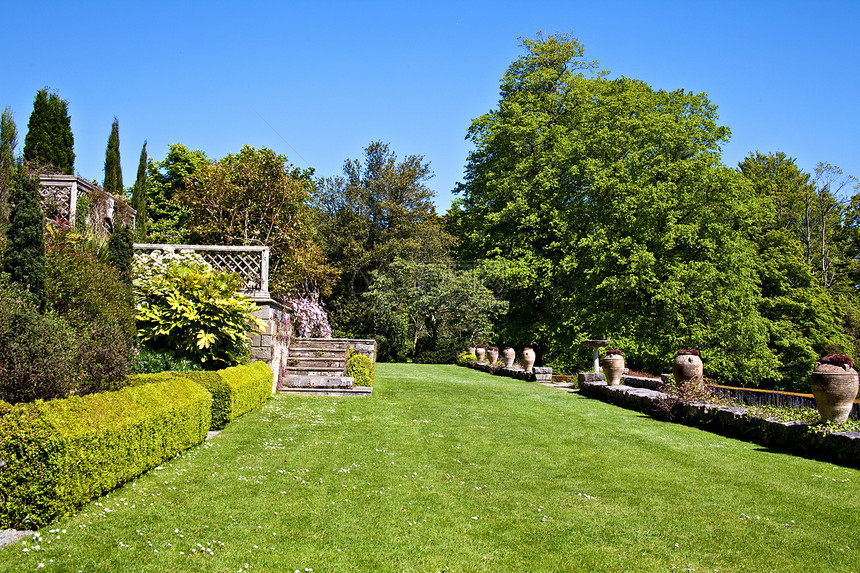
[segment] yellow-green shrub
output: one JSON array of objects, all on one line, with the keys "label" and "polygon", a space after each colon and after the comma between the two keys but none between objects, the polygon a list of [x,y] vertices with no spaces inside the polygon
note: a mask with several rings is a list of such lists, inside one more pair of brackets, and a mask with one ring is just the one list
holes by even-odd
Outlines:
[{"label": "yellow-green shrub", "polygon": [[354,378],[354,384],[357,386],[371,386],[375,377],[375,364],[367,355],[355,353],[347,360],[346,375]]},{"label": "yellow-green shrub", "polygon": [[259,406],[271,397],[273,374],[265,362],[255,362],[250,364],[223,369],[217,372],[229,388],[230,402],[224,406],[229,422]]},{"label": "yellow-green shrub", "polygon": [[226,426],[233,418],[230,417],[233,412],[233,402],[234,395],[233,388],[221,377],[220,372],[202,371],[194,371],[190,372],[185,372],[174,375],[189,379],[199,384],[207,389],[212,394],[211,415],[211,430],[219,430]]},{"label": "yellow-green shrub", "polygon": [[175,377],[161,382],[143,383],[116,391],[45,402],[39,401],[2,408],[7,412],[0,418],[0,458],[6,465],[0,471],[0,527],[37,528],[71,513],[90,500],[130,480],[204,440],[211,423],[211,395],[202,386],[184,378]]}]

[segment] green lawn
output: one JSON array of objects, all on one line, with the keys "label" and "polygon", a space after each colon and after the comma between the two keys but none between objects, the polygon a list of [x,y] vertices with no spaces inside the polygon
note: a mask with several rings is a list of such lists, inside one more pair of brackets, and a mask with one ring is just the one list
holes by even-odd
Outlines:
[{"label": "green lawn", "polygon": [[457,367],[379,364],[372,398],[279,397],[227,427],[219,436],[41,532],[42,539],[0,549],[0,571],[69,571],[353,571],[747,571],[812,572],[860,571],[860,471],[790,456],[687,427],[669,424],[574,394]]}]

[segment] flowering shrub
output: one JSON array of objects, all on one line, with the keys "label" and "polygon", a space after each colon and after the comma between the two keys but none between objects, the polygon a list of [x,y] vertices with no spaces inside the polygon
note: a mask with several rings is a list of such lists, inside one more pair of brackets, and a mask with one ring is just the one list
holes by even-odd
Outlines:
[{"label": "flowering shrub", "polygon": [[307,299],[295,298],[283,300],[284,309],[291,314],[292,325],[295,330],[296,336],[302,338],[331,338],[331,329],[326,311],[320,304]]},{"label": "flowering shrub", "polygon": [[236,273],[226,273],[214,270],[197,255],[190,253],[155,253],[135,256],[133,285],[137,306],[138,336],[149,348],[172,351],[176,359],[185,358],[204,365],[207,370],[245,363],[249,356],[249,341],[246,331],[252,328],[263,328],[265,323],[251,315],[257,308],[250,298],[236,292],[243,280]]},{"label": "flowering shrub", "polygon": [[842,354],[829,354],[820,358],[819,362],[839,366],[843,366],[847,365],[849,368],[853,368],[853,362],[852,358],[846,355]]}]

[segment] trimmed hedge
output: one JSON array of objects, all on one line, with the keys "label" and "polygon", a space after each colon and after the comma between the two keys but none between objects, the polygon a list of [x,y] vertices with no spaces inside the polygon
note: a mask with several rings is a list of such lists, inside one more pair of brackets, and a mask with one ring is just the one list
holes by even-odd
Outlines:
[{"label": "trimmed hedge", "polygon": [[217,371],[229,389],[230,397],[229,402],[225,403],[224,408],[228,421],[232,421],[244,414],[258,407],[271,397],[273,373],[265,362],[259,361],[250,364],[228,368]]},{"label": "trimmed hedge", "polygon": [[212,394],[211,415],[211,430],[219,430],[225,427],[233,418],[231,418],[234,394],[233,390],[222,377],[219,372],[209,371],[195,371],[193,372],[184,372],[180,374],[173,373],[173,375],[189,379],[206,388]]},{"label": "trimmed hedge", "polygon": [[116,391],[45,402],[39,401],[2,408],[6,413],[0,416],[0,459],[6,463],[0,470],[0,528],[37,528],[71,513],[92,499],[119,486],[204,440],[211,424],[211,395],[203,387],[185,378],[174,377],[166,380],[141,383]]},{"label": "trimmed hedge", "polygon": [[368,387],[372,385],[375,378],[375,365],[371,358],[363,354],[356,353],[348,359],[346,369],[346,376],[354,377],[354,384],[357,386],[364,386]]}]

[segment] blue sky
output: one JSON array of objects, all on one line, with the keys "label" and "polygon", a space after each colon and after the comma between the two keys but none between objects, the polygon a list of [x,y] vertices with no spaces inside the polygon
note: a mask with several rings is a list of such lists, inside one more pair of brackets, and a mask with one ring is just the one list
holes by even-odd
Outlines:
[{"label": "blue sky", "polygon": [[12,106],[22,143],[36,90],[48,86],[69,102],[76,153],[76,171],[85,178],[102,180],[105,148],[114,115],[119,119],[124,183],[132,184],[142,143],[147,139],[149,156],[162,160],[170,143],[182,143],[217,159],[248,144],[283,152],[297,167],[313,166],[319,176],[339,175],[345,159],[361,157],[363,147],[373,140],[387,142],[398,155],[423,154],[436,175],[428,184],[437,194],[437,210],[446,211],[471,146],[464,139],[470,120],[497,106],[499,82],[509,64],[521,53],[517,37],[559,31],[574,33],[586,47],[586,56],[618,76],[638,78],[657,88],[707,93],[734,136],[724,148],[724,163],[733,167],[751,151],[783,151],[809,172],[822,160],[860,177],[860,38],[852,28],[860,18],[860,1],[804,2],[771,1],[673,2],[667,1],[469,2],[176,2],[2,2],[5,56],[0,83],[0,106]]}]

